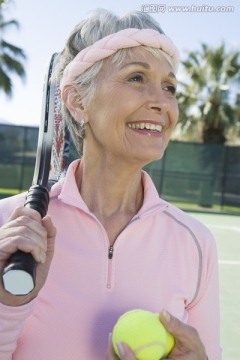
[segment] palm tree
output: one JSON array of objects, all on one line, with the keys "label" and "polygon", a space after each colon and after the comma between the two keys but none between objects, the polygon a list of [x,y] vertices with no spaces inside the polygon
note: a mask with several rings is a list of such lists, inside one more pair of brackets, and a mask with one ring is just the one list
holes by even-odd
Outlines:
[{"label": "palm tree", "polygon": [[199,197],[198,202],[200,206],[211,207],[214,200],[213,196],[216,183],[216,175],[221,170],[222,156],[224,149],[223,145],[229,135],[233,136],[240,132],[240,115],[239,110],[240,96],[237,90],[240,82],[240,66],[239,61],[240,55],[240,51],[227,51],[224,42],[218,48],[213,48],[202,43],[199,51],[195,51],[189,52],[186,60],[182,62],[184,73],[184,81],[180,82],[181,90],[178,96],[180,112],[180,127],[189,133],[199,137],[206,145],[199,154],[199,171],[201,174],[201,179],[199,183]]},{"label": "palm tree", "polygon": [[15,20],[4,21],[3,10],[6,5],[7,1],[5,0],[0,0],[0,91],[2,90],[8,96],[12,96],[12,90],[13,86],[11,78],[11,73],[15,73],[23,79],[25,76],[25,72],[24,67],[21,60],[27,59],[22,49],[5,41],[2,35],[5,30],[11,26],[15,26],[19,28],[19,23]]},{"label": "palm tree", "polygon": [[195,51],[189,52],[186,60],[182,62],[184,74],[187,81],[180,82],[181,90],[178,96],[180,111],[180,124],[184,130],[193,131],[201,123],[202,139],[204,143],[217,143],[223,144],[226,140],[229,129],[236,129],[239,131],[240,122],[239,113],[239,96],[236,89],[240,82],[240,66],[239,61],[240,55],[240,51],[227,51],[224,42],[217,48],[213,48],[202,43],[200,51]]}]

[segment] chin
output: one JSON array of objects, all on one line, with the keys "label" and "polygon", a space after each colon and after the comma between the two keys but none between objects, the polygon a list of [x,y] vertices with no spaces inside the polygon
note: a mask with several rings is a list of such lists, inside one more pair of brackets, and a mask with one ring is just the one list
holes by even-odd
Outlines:
[{"label": "chin", "polygon": [[162,159],[164,155],[166,147],[167,146],[162,145],[164,146],[161,146],[161,148],[159,148],[156,150],[151,152],[149,155],[150,162]]},{"label": "chin", "polygon": [[164,155],[164,151],[159,152],[154,154],[150,154],[152,155],[144,158],[141,158],[141,161],[139,158],[141,165],[141,167],[143,167],[155,161],[160,160],[162,159]]},{"label": "chin", "polygon": [[160,160],[164,157],[165,150],[167,146],[163,143],[162,142],[161,146],[154,146],[150,147],[148,146],[139,148],[139,147],[133,151],[128,151],[127,158],[128,156],[128,161],[131,159],[133,163],[137,164],[137,166],[143,167],[148,164],[155,161]]},{"label": "chin", "polygon": [[162,159],[164,155],[164,152],[160,153],[162,154],[158,154],[158,156],[153,157],[150,159],[149,160],[146,164],[146,165],[152,162],[157,161]]}]

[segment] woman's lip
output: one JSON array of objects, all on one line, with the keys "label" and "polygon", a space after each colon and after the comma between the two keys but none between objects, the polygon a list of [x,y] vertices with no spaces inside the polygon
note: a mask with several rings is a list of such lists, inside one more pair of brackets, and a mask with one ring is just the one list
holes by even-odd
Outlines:
[{"label": "woman's lip", "polygon": [[144,119],[146,120],[138,120],[130,122],[128,122],[128,124],[132,124],[143,123],[147,123],[157,125],[163,126],[165,125],[161,122],[152,120]]},{"label": "woman's lip", "polygon": [[140,129],[130,128],[129,126],[129,129],[143,136],[156,137],[160,138],[161,137],[163,136],[162,131],[161,132],[157,131],[155,131],[148,129]]},{"label": "woman's lip", "polygon": [[153,131],[162,132],[163,128],[163,126],[158,123],[148,122],[144,121],[146,122],[132,122],[127,124],[128,127],[133,129],[142,130],[148,130]]}]

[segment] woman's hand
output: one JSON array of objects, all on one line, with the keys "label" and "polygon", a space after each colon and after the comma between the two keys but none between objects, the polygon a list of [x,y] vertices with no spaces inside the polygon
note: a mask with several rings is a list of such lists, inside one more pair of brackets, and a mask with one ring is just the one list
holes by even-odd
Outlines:
[{"label": "woman's hand", "polygon": [[9,257],[18,250],[31,253],[34,258],[37,262],[36,275],[36,284],[34,290],[26,296],[14,296],[4,290],[2,283],[0,280],[0,302],[10,306],[18,306],[27,303],[37,296],[38,293],[44,284],[46,279],[53,255],[54,249],[54,242],[56,234],[56,231],[49,216],[47,216],[42,219],[39,213],[32,209],[24,207],[18,207],[12,214],[8,222],[0,228],[0,276],[2,277],[3,269]]},{"label": "woman's hand", "polygon": [[[119,345],[118,343],[118,350],[121,355],[121,359],[126,360],[136,360],[136,359],[132,350],[125,344],[120,343]],[[107,355],[106,360],[119,360],[119,358],[115,353],[112,344],[112,338],[110,333],[109,337],[109,341]]]},{"label": "woman's hand", "polygon": [[[160,313],[160,319],[163,324],[168,331],[174,336],[175,342],[174,348],[170,354],[166,359],[173,360],[206,360],[208,359],[203,345],[195,328],[185,324],[165,311]],[[125,344],[119,344],[119,351],[121,355],[121,359],[128,360],[136,360],[133,351]],[[110,339],[109,343],[107,356],[107,360],[116,360],[119,358],[115,355]]]},{"label": "woman's hand", "polygon": [[163,324],[168,331],[172,334],[175,340],[175,344],[173,349],[168,358],[170,360],[208,360],[204,346],[201,341],[196,329],[190,326],[185,324],[165,311],[160,313],[160,319]]}]

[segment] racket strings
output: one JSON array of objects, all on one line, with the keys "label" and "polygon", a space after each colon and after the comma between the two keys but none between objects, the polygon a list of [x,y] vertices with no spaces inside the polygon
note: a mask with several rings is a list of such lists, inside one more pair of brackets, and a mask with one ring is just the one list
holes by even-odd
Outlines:
[{"label": "racket strings", "polygon": [[65,173],[67,169],[68,163],[70,144],[70,136],[63,119],[61,110],[62,106],[61,93],[60,87],[58,83],[55,84],[54,101],[54,134],[53,139],[51,161],[49,181],[51,182],[57,182]]}]

